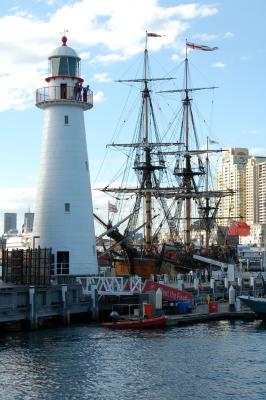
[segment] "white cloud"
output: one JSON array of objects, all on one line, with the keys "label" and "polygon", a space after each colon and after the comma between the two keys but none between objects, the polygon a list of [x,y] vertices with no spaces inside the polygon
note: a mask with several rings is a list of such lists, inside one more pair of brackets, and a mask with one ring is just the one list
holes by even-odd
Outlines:
[{"label": "white cloud", "polygon": [[92,81],[99,82],[110,82],[113,80],[109,77],[108,73],[104,72],[106,73],[98,73],[93,76]]},{"label": "white cloud", "polygon": [[95,82],[110,82],[113,80],[110,77],[107,72],[103,72],[101,73],[95,74],[92,79]]},{"label": "white cloud", "polygon": [[265,156],[266,154],[266,148],[264,147],[258,147],[256,148],[250,148],[249,152],[251,155],[258,156],[263,156],[261,155]]},{"label": "white cloud", "polygon": [[169,8],[169,12],[174,14],[176,16],[185,19],[190,19],[198,17],[205,17],[214,15],[218,13],[218,9],[213,5],[200,5],[195,3],[191,3],[193,4],[181,5],[175,7]]},{"label": "white cloud", "polygon": [[204,33],[202,34],[197,34],[193,35],[193,38],[208,42],[211,41],[217,40],[219,37],[219,35],[212,34],[208,34]]},{"label": "white cloud", "polygon": [[99,92],[96,92],[93,96],[94,103],[98,103],[102,102],[106,100],[106,98],[103,92],[101,91],[97,91]]},{"label": "white cloud", "polygon": [[8,15],[0,18],[0,55],[1,59],[0,70],[0,81],[1,89],[0,112],[11,108],[18,109],[23,109],[34,102],[35,89],[39,87],[47,70],[47,57],[57,44],[56,39],[63,21],[69,32],[69,45],[74,47],[89,62],[99,62],[108,63],[122,61],[142,51],[146,29],[147,30],[167,35],[159,40],[150,40],[150,49],[158,50],[163,46],[176,48],[179,38],[189,27],[188,21],[197,18],[212,16],[218,12],[217,8],[213,5],[186,4],[173,7],[161,6],[159,0],[99,0],[95,3],[91,0],[78,0],[70,2],[60,7],[58,2],[47,0],[47,4],[57,7],[55,13],[37,18],[27,11],[20,11],[17,7]]},{"label": "white cloud", "polygon": [[171,58],[171,60],[178,63],[182,61],[183,59],[181,56],[177,54],[173,54]]},{"label": "white cloud", "polygon": [[208,42],[210,41],[214,41],[222,39],[231,38],[235,36],[232,32],[227,32],[223,34],[206,34],[208,33],[197,34],[193,35],[193,38]]},{"label": "white cloud", "polygon": [[224,34],[224,38],[231,38],[235,36],[235,34],[231,32],[227,32]]},{"label": "white cloud", "polygon": [[31,207],[35,203],[36,189],[35,187],[25,187],[21,188],[13,187],[4,187],[6,188],[0,187],[0,209],[5,212],[22,211],[26,208],[30,206]]},{"label": "white cloud", "polygon": [[226,67],[226,64],[225,64],[221,62],[217,62],[211,65],[213,66],[211,67],[218,68],[222,69]]},{"label": "white cloud", "polygon": [[254,135],[259,135],[264,133],[264,131],[262,130],[257,129],[253,129],[251,130],[247,133]]},{"label": "white cloud", "polygon": [[112,54],[99,55],[95,57],[95,58],[91,60],[91,63],[99,63],[108,64],[123,61],[127,60],[128,56],[123,56],[119,54],[112,53]]}]

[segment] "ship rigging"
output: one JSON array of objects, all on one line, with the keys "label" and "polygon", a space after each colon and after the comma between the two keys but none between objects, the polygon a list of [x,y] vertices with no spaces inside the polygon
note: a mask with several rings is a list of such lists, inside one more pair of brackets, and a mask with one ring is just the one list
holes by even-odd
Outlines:
[{"label": "ship rigging", "polygon": [[[165,242],[159,251],[157,246],[163,243],[159,238],[159,233],[162,227],[168,226],[169,234],[167,240],[178,249],[175,254],[175,266],[181,270],[194,268],[192,264],[185,262],[184,254],[191,255],[192,245],[192,222],[200,221],[200,228],[205,230],[205,247],[209,248],[210,232],[213,227],[221,196],[233,195],[231,192],[221,192],[210,189],[209,164],[209,155],[222,151],[208,148],[211,143],[207,135],[207,149],[200,148],[195,122],[192,110],[192,101],[191,94],[196,91],[213,89],[217,87],[207,87],[193,88],[189,86],[188,46],[186,44],[185,73],[185,85],[183,89],[162,90],[155,92],[160,94],[169,93],[182,93],[182,119],[179,137],[176,130],[169,141],[162,141],[157,122],[153,101],[154,93],[150,86],[159,81],[166,81],[174,78],[150,78],[148,74],[149,68],[148,47],[147,47],[149,35],[146,31],[146,37],[144,55],[144,67],[143,78],[124,80],[117,81],[123,83],[141,84],[141,104],[136,132],[132,142],[127,144],[113,143],[107,146],[114,148],[131,150],[126,159],[134,165],[130,166],[136,174],[136,183],[127,184],[126,179],[129,174],[129,164],[125,169],[121,185],[116,187],[109,185],[100,190],[106,193],[112,193],[123,201],[123,196],[128,195],[134,196],[134,202],[124,232],[124,236],[126,243],[134,238],[134,232],[138,232],[139,215],[144,217],[141,226],[145,228],[143,248],[141,250],[141,257],[158,256],[154,263],[157,271],[165,257]],[[134,266],[134,260],[137,256],[137,251],[128,253],[131,267],[130,272],[136,273]],[[155,209],[155,202],[159,204],[161,212],[158,221]],[[192,211],[195,207],[199,213],[196,219],[192,215]],[[107,230],[112,231],[112,225],[110,221],[106,226]],[[170,161],[166,161],[168,156],[172,157]],[[172,122],[167,126],[173,126]],[[125,243],[123,247],[126,252]],[[156,246],[157,251],[153,252]],[[120,243],[124,241],[120,238]]]}]

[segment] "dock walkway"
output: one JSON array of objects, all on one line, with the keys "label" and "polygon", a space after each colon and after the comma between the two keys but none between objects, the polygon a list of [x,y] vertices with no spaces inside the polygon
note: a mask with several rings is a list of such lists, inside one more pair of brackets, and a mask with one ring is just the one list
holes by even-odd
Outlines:
[{"label": "dock walkway", "polygon": [[219,303],[218,312],[208,313],[208,305],[206,304],[198,306],[191,314],[168,315],[168,319],[167,326],[179,326],[192,324],[199,323],[204,323],[212,321],[229,320],[254,320],[257,318],[255,313],[246,308],[245,308],[240,311],[231,311],[230,312],[228,302]]}]

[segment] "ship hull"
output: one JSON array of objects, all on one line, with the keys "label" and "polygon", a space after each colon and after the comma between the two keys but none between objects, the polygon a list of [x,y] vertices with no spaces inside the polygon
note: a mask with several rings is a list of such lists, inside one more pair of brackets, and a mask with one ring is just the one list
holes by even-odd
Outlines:
[{"label": "ship hull", "polygon": [[113,322],[106,322],[101,324],[101,326],[105,328],[116,329],[150,329],[159,328],[165,326],[167,323],[167,317],[165,316],[158,316],[160,317],[155,317],[151,318],[134,320],[128,320]]},{"label": "ship hull", "polygon": [[165,274],[171,276],[171,275],[175,276],[177,272],[183,273],[187,273],[191,268],[191,266],[188,267],[181,264],[177,265],[177,260],[173,261],[162,257],[159,254],[158,256],[154,256],[136,257],[132,258],[130,262],[128,258],[121,258],[113,260],[113,267],[117,276],[122,276],[137,275],[142,277],[146,279],[150,279],[152,274],[153,276]]},{"label": "ship hull", "polygon": [[239,299],[245,304],[250,307],[252,311],[253,311],[257,314],[263,319],[265,320],[266,318],[266,298],[258,298],[250,296],[239,296]]}]

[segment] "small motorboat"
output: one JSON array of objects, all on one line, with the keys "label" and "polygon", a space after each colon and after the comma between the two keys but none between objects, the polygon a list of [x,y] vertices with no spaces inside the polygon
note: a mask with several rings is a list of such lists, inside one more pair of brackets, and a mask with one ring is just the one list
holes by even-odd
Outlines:
[{"label": "small motorboat", "polygon": [[247,296],[241,295],[243,296],[239,296],[239,299],[245,304],[250,307],[253,312],[254,312],[260,317],[265,320],[266,320],[266,298],[256,297],[251,296]]},{"label": "small motorboat", "polygon": [[150,318],[138,319],[130,319],[120,320],[109,322],[104,322],[100,325],[105,328],[118,329],[146,329],[159,328],[165,326],[167,322],[167,317],[164,315],[160,316],[158,316]]}]

